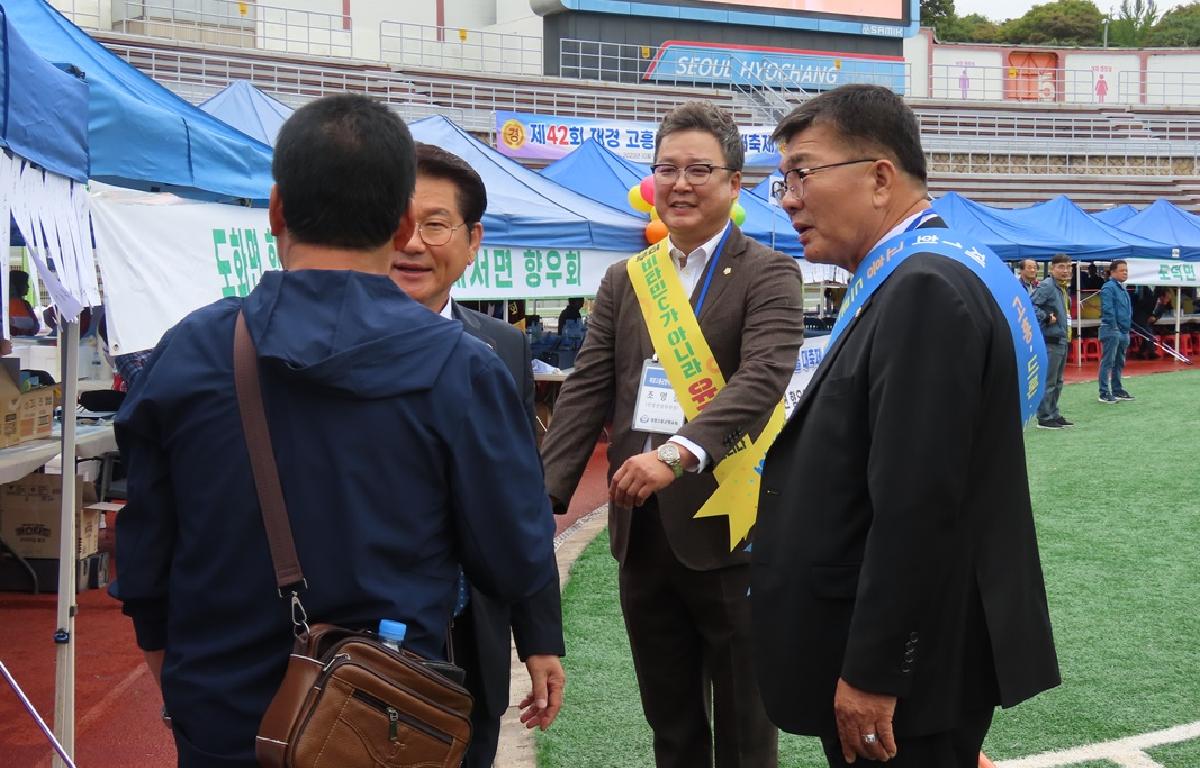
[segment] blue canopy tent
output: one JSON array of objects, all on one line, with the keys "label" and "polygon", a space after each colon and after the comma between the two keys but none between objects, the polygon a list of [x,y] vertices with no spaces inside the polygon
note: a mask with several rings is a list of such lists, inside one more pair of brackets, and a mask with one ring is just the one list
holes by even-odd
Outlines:
[{"label": "blue canopy tent", "polygon": [[1136,214],[1121,221],[1116,227],[1124,232],[1164,242],[1179,249],[1179,258],[1188,261],[1200,261],[1200,218],[1181,210],[1166,200],[1160,199]]},{"label": "blue canopy tent", "polygon": [[262,143],[273,146],[280,128],[294,110],[260,91],[246,81],[237,80],[207,100],[198,105],[200,109]]},{"label": "blue canopy tent", "polygon": [[84,73],[89,86],[88,135],[91,157],[90,178],[122,187],[154,191],[169,191],[182,196],[213,200],[243,199],[266,200],[271,186],[271,148],[239,132],[173,94],[104,48],[42,0],[23,0],[5,5],[9,20],[37,54],[50,61],[74,65]]},{"label": "blue canopy tent", "polygon": [[633,162],[609,150],[593,137],[586,140],[578,148],[543,169],[541,175],[574,192],[618,210],[628,210],[627,194],[630,187],[638,182],[650,173],[649,166]]},{"label": "blue canopy tent", "polygon": [[1000,210],[982,205],[953,192],[933,201],[932,207],[946,222],[950,227],[987,246],[1003,259],[1010,260],[1021,258],[1049,258],[1059,250],[1029,244],[1039,242],[1043,238],[1033,230],[1015,225],[998,215]]},{"label": "blue canopy tent", "polygon": [[1063,194],[1048,201],[1023,208],[1003,210],[1000,216],[1016,224],[1039,229],[1057,235],[1059,242],[1058,252],[1064,252],[1078,259],[1147,258],[1171,258],[1172,246],[1161,241],[1127,232],[1093,218]]},{"label": "blue canopy tent", "polygon": [[0,115],[0,145],[54,173],[81,182],[86,182],[88,177],[88,139],[86,117],[89,88],[84,81],[44,60],[33,51],[13,26],[7,11],[0,7],[0,16],[3,20],[2,57],[3,90],[0,94],[4,114]]},{"label": "blue canopy tent", "polygon": [[459,156],[480,174],[488,190],[488,208],[483,220],[485,244],[586,249],[633,254],[645,248],[645,221],[570,190],[502,155],[465,132],[444,117],[433,116],[411,123],[409,127],[416,140],[440,147]]},{"label": "blue canopy tent", "polygon": [[1107,224],[1114,226],[1118,226],[1122,222],[1138,213],[1138,209],[1128,203],[1091,214],[1095,218]]},{"label": "blue canopy tent", "polygon": [[1064,196],[1020,209],[991,208],[969,200],[953,192],[934,201],[933,207],[951,226],[986,244],[1004,259],[1030,258],[1045,261],[1057,253],[1065,253],[1080,260],[1108,260],[1116,258],[1168,258],[1172,246],[1120,230],[1095,219]]}]

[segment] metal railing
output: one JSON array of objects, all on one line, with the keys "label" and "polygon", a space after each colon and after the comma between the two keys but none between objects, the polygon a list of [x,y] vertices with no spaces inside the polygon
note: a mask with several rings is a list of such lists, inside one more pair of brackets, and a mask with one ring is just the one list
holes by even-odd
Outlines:
[{"label": "metal railing", "polygon": [[168,50],[105,39],[106,48],[188,101],[199,102],[239,78],[295,107],[310,100],[333,93],[352,92],[368,94],[387,103],[409,118],[441,113],[469,131],[494,131],[494,110],[658,122],[666,112],[686,100],[703,96],[696,92],[682,92],[672,95],[640,95],[600,88],[529,88],[516,84],[490,83],[461,78],[426,76],[399,72],[380,66],[321,66],[251,55],[239,56],[233,53],[212,54],[175,49]]},{"label": "metal railing", "polygon": [[101,0],[49,0],[50,5],[59,11],[77,26],[87,29],[104,29]]},{"label": "metal railing", "polygon": [[320,56],[349,57],[353,55],[351,16],[266,5],[246,0],[111,0],[111,30],[126,34],[198,43]]},{"label": "metal railing", "polygon": [[1065,152],[1061,149],[1035,147],[1011,149],[981,143],[973,146],[965,145],[952,150],[927,148],[927,163],[930,174],[966,173],[999,175],[1004,174],[1025,174],[1103,176],[1159,176],[1176,178],[1200,174],[1200,155],[1195,151],[1182,151],[1172,154],[1149,154],[1099,148],[1091,152]]},{"label": "metal railing", "polygon": [[930,68],[928,98],[962,101],[994,101],[1051,102],[1121,107],[1131,105],[1200,105],[1200,72],[1122,71],[1083,69],[1042,68],[1022,66],[990,66],[933,64]]},{"label": "metal railing", "polygon": [[1165,72],[1148,70],[1143,73],[1135,72],[1122,72],[1119,79],[1122,89],[1131,91],[1140,88],[1143,95],[1141,103],[1148,105],[1200,105],[1200,72]]},{"label": "metal railing", "polygon": [[992,138],[1018,142],[1057,140],[1076,142],[1088,141],[1161,144],[1172,142],[1200,142],[1200,117],[1144,114],[1132,110],[1085,114],[1063,114],[1002,111],[932,110],[918,106],[915,110],[924,137],[972,138],[977,139]]},{"label": "metal railing", "polygon": [[391,21],[384,21],[379,25],[380,60],[405,66],[502,74],[543,75],[542,38],[536,36]]}]

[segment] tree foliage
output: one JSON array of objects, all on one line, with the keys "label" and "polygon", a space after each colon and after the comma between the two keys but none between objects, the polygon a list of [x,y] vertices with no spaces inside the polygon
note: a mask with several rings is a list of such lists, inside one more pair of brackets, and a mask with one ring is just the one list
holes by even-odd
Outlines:
[{"label": "tree foliage", "polygon": [[1151,46],[1200,46],[1200,2],[1194,2],[1188,5],[1178,7],[1167,12],[1146,36],[1145,44]]},{"label": "tree foliage", "polygon": [[1032,7],[1023,17],[1005,22],[1001,29],[1005,42],[1021,44],[1097,45],[1101,44],[1103,16],[1092,0],[1057,0]]},{"label": "tree foliage", "polygon": [[1110,22],[1108,40],[1110,45],[1118,47],[1143,47],[1160,16],[1155,0],[1122,0],[1119,15]]}]

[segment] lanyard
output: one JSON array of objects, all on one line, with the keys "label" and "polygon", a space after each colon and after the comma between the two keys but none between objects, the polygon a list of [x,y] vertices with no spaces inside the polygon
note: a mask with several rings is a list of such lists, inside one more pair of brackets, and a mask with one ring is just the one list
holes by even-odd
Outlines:
[{"label": "lanyard", "polygon": [[722,254],[724,246],[732,228],[733,227],[727,225],[722,236],[717,245],[707,267],[703,285],[695,307],[694,314],[698,318],[704,303],[715,270],[716,264]]}]

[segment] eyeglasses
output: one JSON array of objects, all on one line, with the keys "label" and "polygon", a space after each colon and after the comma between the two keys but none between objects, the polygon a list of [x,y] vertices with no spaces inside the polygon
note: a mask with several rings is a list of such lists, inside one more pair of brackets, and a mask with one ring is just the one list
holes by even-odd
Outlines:
[{"label": "eyeglasses", "polygon": [[[706,163],[689,164],[682,170],[684,178],[689,185],[698,186],[705,184],[711,176],[714,170],[718,169],[732,171],[736,171],[737,169]],[[674,183],[678,180],[681,169],[673,164],[655,164],[650,167],[656,181],[663,183]]]},{"label": "eyeglasses", "polygon": [[467,221],[453,227],[441,222],[426,222],[417,226],[417,234],[426,246],[441,246],[449,242],[453,236],[455,231],[462,227],[467,226]]},{"label": "eyeglasses", "polygon": [[[771,193],[775,200],[781,202],[789,192],[798,200],[802,200],[804,193],[804,180],[811,175],[820,171],[838,167],[869,162],[877,162],[876,159],[865,158],[832,163],[811,168],[797,168],[786,171],[783,180],[772,182]],[[789,177],[795,176],[795,185],[789,184]]]}]

